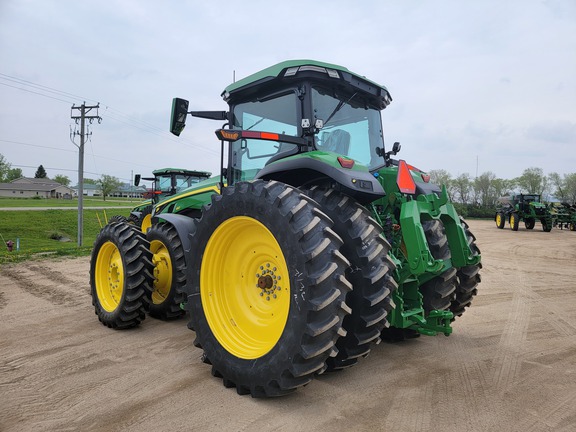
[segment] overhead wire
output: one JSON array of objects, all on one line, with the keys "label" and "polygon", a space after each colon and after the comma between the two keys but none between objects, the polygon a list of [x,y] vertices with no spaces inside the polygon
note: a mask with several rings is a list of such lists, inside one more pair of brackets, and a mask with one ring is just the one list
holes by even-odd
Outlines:
[{"label": "overhead wire", "polygon": [[[172,142],[188,147],[207,152],[214,155],[218,155],[219,151],[201,144],[195,143],[183,137],[177,139],[164,129],[143,120],[136,119],[121,111],[103,103],[104,113],[101,113],[102,117],[105,116],[113,120],[144,132],[159,136]],[[60,90],[39,84],[20,78],[2,73],[0,73],[0,79],[30,87],[39,91],[35,91],[0,82],[2,85],[66,103],[71,104],[75,104],[79,100],[88,101],[96,103],[101,103],[96,100]],[[50,93],[69,99],[65,100],[47,94],[38,92],[41,91]]]}]

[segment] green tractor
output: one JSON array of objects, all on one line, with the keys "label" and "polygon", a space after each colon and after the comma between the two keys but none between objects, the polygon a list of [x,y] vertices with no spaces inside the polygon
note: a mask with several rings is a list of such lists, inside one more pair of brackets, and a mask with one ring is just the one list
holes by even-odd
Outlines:
[{"label": "green tractor", "polygon": [[[152,226],[151,214],[154,205],[188,188],[193,187],[211,176],[210,172],[171,168],[165,168],[153,171],[154,177],[143,178],[137,173],[134,184],[138,186],[141,180],[154,181],[151,197],[132,209],[129,219],[118,215],[113,216],[99,234],[95,242],[90,271],[93,303],[100,321],[112,328],[128,328],[139,324],[145,317],[145,309],[153,317],[166,320],[180,318],[184,313],[179,304],[184,301],[182,289],[185,280],[183,251],[178,248],[179,244],[176,232],[167,225]],[[190,210],[171,207],[174,212],[188,215]],[[134,260],[126,263],[127,255],[134,256]],[[132,282],[129,273],[136,273],[136,279]],[[143,262],[147,270],[141,275]],[[136,265],[137,271],[131,268]]]},{"label": "green tractor", "polygon": [[[283,395],[309,383],[317,373],[351,367],[381,340],[451,333],[453,321],[470,305],[480,283],[481,256],[474,236],[449,201],[446,190],[429,182],[430,176],[394,156],[401,150],[398,142],[385,151],[380,113],[392,100],[386,88],[340,66],[308,60],[282,62],[227,86],[222,95],[228,106],[228,111],[188,111],[188,101],[176,98],[172,105],[171,133],[181,135],[187,115],[226,122],[216,133],[221,143],[222,173],[153,205],[153,229],[165,231],[163,244],[173,261],[159,273],[177,277],[182,283],[173,284],[166,301],[175,307],[181,301],[190,315],[189,328],[196,332],[194,344],[204,350],[203,360],[212,366],[212,374],[241,394],[263,397]],[[112,327],[137,326],[149,306],[154,256],[148,240],[125,224],[115,224],[115,234],[97,239],[92,256],[91,282],[96,312],[103,323]]]},{"label": "green tractor", "polygon": [[176,168],[165,168],[153,171],[154,177],[143,177],[136,173],[134,184],[138,186],[141,180],[145,180],[154,182],[150,197],[131,210],[129,220],[137,226],[145,233],[151,225],[151,214],[153,205],[164,199],[192,186],[201,181],[210,177],[211,172],[189,170]]},{"label": "green tractor", "polygon": [[541,196],[537,194],[519,194],[509,197],[503,197],[499,198],[494,218],[496,225],[499,229],[503,229],[505,225],[506,220],[508,220],[510,227],[513,231],[518,231],[520,221],[524,221],[526,229],[530,230],[535,227],[536,219],[541,222],[543,231],[550,232],[553,226],[553,218],[547,205],[541,202]]}]

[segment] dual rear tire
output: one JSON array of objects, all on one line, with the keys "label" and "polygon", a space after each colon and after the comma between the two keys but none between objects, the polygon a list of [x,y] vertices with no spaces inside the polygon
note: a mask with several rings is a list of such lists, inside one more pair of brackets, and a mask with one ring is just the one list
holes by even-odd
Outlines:
[{"label": "dual rear tire", "polygon": [[342,328],[343,318],[351,312],[344,300],[352,287],[344,275],[350,263],[341,253],[342,240],[331,228],[331,220],[316,203],[298,190],[282,183],[258,181],[237,183],[212,196],[212,203],[204,209],[201,219],[196,221],[191,262],[195,264],[188,271],[188,307],[191,317],[190,327],[196,331],[195,345],[204,349],[204,361],[212,365],[212,375],[222,378],[224,386],[236,388],[238,394],[250,394],[254,397],[278,396],[289,393],[311,381],[315,374],[325,371],[327,359],[337,355],[336,340],[345,334]]}]

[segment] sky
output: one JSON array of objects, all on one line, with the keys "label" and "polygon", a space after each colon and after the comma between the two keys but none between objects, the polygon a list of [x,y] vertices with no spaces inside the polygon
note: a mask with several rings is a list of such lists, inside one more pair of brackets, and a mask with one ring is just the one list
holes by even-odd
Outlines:
[{"label": "sky", "polygon": [[96,2],[60,0],[0,0],[0,152],[13,167],[21,168],[25,176],[32,177],[41,163],[51,178],[58,174],[69,176],[73,185],[77,182],[79,136],[71,141],[71,133],[80,129],[70,117],[79,113],[71,107],[100,105],[97,113],[103,120],[89,125],[90,139],[85,143],[84,177],[97,179],[104,173],[128,183],[135,173],[150,176],[153,169],[175,167],[219,172],[219,143],[213,131],[223,125],[217,121],[188,117],[186,129],[178,139],[169,133],[170,108],[173,96],[190,100],[189,110],[227,110],[220,93],[230,83],[279,62],[294,59],[311,59],[338,64],[387,87],[394,101],[382,112],[385,141],[388,148],[397,140],[403,145],[398,157],[426,171],[444,169],[455,177],[466,172],[474,177],[490,170],[499,178],[513,179],[532,166],[542,168],[545,173],[576,173],[576,0],[430,0],[300,1],[281,2],[252,0],[180,1],[111,0]]}]

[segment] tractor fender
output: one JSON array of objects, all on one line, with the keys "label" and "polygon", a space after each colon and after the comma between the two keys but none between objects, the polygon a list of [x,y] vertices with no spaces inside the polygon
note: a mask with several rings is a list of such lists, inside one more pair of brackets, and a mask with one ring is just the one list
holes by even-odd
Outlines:
[{"label": "tractor fender", "polygon": [[442,192],[441,187],[436,184],[432,183],[428,183],[416,182],[416,195],[425,195],[432,194],[434,193],[439,195]]},{"label": "tractor fender", "polygon": [[386,195],[382,186],[374,176],[369,171],[361,171],[335,167],[319,160],[311,158],[296,158],[292,159],[280,160],[264,167],[255,177],[257,179],[282,181],[295,187],[309,186],[329,181],[335,182],[339,185],[342,192],[354,198],[361,204],[367,204]]},{"label": "tractor fender", "polygon": [[185,252],[186,265],[188,265],[188,257],[192,247],[192,245],[190,233],[194,232],[195,226],[193,218],[179,214],[165,213],[153,217],[153,224],[155,224],[164,221],[174,226],[177,232]]}]

